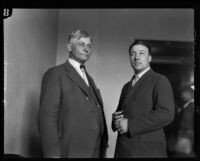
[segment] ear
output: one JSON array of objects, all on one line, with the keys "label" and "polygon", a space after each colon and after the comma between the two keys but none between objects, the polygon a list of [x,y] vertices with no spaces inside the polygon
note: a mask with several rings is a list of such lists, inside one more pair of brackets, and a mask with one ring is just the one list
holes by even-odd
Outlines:
[{"label": "ear", "polygon": [[149,54],[149,62],[151,62],[152,58],[151,54],[150,56]]},{"label": "ear", "polygon": [[68,44],[67,45],[68,51],[71,52],[72,50],[72,44],[70,43]]}]

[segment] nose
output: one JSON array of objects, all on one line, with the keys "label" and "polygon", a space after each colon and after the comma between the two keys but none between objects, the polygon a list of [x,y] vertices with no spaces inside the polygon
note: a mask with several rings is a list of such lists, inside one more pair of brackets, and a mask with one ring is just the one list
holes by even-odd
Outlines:
[{"label": "nose", "polygon": [[137,53],[136,52],[135,57],[136,60],[139,59],[139,54]]},{"label": "nose", "polygon": [[89,49],[86,45],[84,48],[85,53],[86,52],[90,51],[89,50]]}]

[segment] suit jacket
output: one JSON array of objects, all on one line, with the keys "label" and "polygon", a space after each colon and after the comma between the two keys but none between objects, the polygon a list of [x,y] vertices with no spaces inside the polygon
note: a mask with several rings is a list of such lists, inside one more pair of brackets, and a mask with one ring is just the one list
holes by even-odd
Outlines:
[{"label": "suit jacket", "polygon": [[183,137],[187,137],[191,139],[191,141],[193,136],[188,133],[188,131],[192,132],[191,134],[195,133],[194,132],[194,102],[190,102],[192,103],[189,103],[187,107],[186,107],[180,112],[179,117],[180,121],[179,119],[179,135]]},{"label": "suit jacket", "polygon": [[[125,118],[128,118],[128,133],[122,135],[118,134],[115,152],[115,157],[145,158],[154,157],[166,157],[166,140],[164,132],[163,127],[167,125],[173,121],[175,111],[173,94],[171,86],[167,78],[161,74],[157,73],[150,69],[139,79],[133,87],[131,87],[131,81],[125,84],[122,90],[120,99],[117,111],[124,110],[123,114]],[[115,131],[114,127],[112,122],[112,129]]]},{"label": "suit jacket", "polygon": [[194,102],[192,102],[188,104],[188,106],[183,109],[180,113],[178,119],[179,117],[178,132],[178,138],[187,138],[191,141],[192,145],[192,150],[191,154],[193,155],[194,151]]},{"label": "suit jacket", "polygon": [[[74,158],[72,157],[81,158],[90,158],[95,148],[96,141],[98,136],[97,120],[96,109],[97,107],[89,93],[88,87],[84,81],[77,72],[71,65],[67,60],[64,64],[51,68],[44,74],[42,82],[41,90],[40,103],[40,107],[38,115],[39,130],[44,153],[44,157],[48,157],[59,156],[67,158]],[[104,132],[102,136],[101,157],[105,156],[107,146],[108,138],[107,129],[104,112],[103,112],[104,126]],[[97,89],[93,80],[88,74],[88,78],[95,91],[98,100],[103,111],[103,109],[103,104],[99,89]]]}]

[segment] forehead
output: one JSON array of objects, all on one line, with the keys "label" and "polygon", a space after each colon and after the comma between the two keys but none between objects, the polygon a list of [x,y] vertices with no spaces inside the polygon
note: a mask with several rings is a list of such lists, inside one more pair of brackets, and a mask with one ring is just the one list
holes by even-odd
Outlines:
[{"label": "forehead", "polygon": [[82,42],[86,44],[91,44],[92,42],[90,37],[80,37],[79,39],[77,38],[72,39],[72,42],[79,42],[77,43]]},{"label": "forehead", "polygon": [[137,44],[133,46],[131,50],[134,51],[142,51],[140,50],[148,51],[148,48],[146,46],[139,44]]}]

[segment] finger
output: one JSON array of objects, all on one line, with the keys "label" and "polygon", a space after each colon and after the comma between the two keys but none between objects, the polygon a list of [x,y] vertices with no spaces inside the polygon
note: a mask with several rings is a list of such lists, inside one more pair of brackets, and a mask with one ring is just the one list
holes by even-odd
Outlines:
[{"label": "finger", "polygon": [[121,125],[120,127],[119,130],[120,128],[120,133],[124,133],[125,131],[123,127]]},{"label": "finger", "polygon": [[121,129],[122,128],[118,128],[117,130],[120,134]]},{"label": "finger", "polygon": [[124,134],[125,133],[122,129],[120,132],[120,134]]},{"label": "finger", "polygon": [[114,121],[114,124],[117,125],[121,125],[121,121],[124,119],[122,118],[119,119]]},{"label": "finger", "polygon": [[117,115],[122,114],[123,110],[119,111],[116,112],[112,114],[114,115]]},{"label": "finger", "polygon": [[115,126],[117,129],[120,128],[120,125],[116,123]]},{"label": "finger", "polygon": [[117,118],[123,118],[125,116],[122,114],[120,115],[114,116]]},{"label": "finger", "polygon": [[122,127],[121,122],[123,119],[123,118],[120,119],[114,122],[115,127]]},{"label": "finger", "polygon": [[121,120],[125,119],[123,118],[121,118],[114,121],[119,123],[117,124],[120,124]]},{"label": "finger", "polygon": [[124,130],[121,128],[119,128],[118,131],[121,135],[122,134],[124,133]]},{"label": "finger", "polygon": [[124,118],[124,115],[116,115],[118,116],[114,116],[113,119],[116,120],[123,118]]}]

